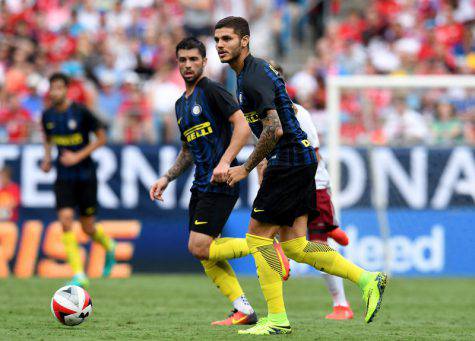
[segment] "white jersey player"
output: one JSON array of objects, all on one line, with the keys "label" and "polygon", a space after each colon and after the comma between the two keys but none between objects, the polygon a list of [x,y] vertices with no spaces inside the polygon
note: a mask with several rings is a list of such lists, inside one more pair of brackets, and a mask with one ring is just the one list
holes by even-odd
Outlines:
[{"label": "white jersey player", "polygon": [[[301,127],[307,135],[307,139],[312,147],[318,152],[320,145],[319,139],[318,135],[317,130],[313,122],[310,114],[305,108],[298,104],[294,104],[294,109],[297,118]],[[317,172],[315,177],[317,190],[320,189],[330,189],[330,178],[324,161],[318,153],[319,158]]]},{"label": "white jersey player", "polygon": [[[334,211],[330,194],[330,177],[323,159],[319,153],[319,149],[320,145],[317,130],[308,111],[298,104],[294,104],[294,109],[301,128],[307,134],[307,138],[311,145],[315,149],[319,161],[317,171],[315,176],[316,188],[317,210],[319,214],[317,217],[308,223],[309,240],[327,243],[328,236],[332,238],[342,245],[348,245],[348,238],[345,232],[340,229],[337,221],[334,216]],[[353,313],[346,298],[342,278],[323,273],[328,288],[333,300],[333,312],[325,317],[329,319],[342,320],[353,318]],[[330,245],[334,247],[337,245]]]}]

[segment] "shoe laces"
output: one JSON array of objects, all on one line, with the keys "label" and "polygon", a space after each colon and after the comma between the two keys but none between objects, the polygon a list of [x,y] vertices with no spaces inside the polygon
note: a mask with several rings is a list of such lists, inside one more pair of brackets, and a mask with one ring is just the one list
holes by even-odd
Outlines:
[{"label": "shoe laces", "polygon": [[242,296],[241,297],[243,304],[251,306],[250,305],[250,304],[245,296],[244,295]]}]

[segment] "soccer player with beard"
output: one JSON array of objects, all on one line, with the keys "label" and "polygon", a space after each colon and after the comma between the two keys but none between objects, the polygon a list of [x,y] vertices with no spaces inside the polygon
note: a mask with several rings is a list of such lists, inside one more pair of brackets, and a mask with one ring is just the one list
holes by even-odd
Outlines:
[{"label": "soccer player with beard", "polygon": [[246,178],[249,174],[265,157],[269,163],[252,208],[251,219],[246,237],[250,252],[254,257],[261,289],[267,302],[268,316],[260,319],[256,326],[238,332],[242,334],[263,335],[291,333],[291,328],[284,305],[283,290],[284,266],[280,256],[273,246],[275,236],[279,234],[282,248],[286,256],[298,262],[310,264],[317,269],[349,280],[355,283],[361,288],[366,309],[365,314],[365,322],[371,322],[379,309],[387,278],[386,274],[368,272],[348,261],[333,249],[324,244],[308,241],[306,237],[309,214],[315,214],[315,175],[317,168],[317,157],[305,134],[300,127],[282,77],[264,60],[253,57],[249,52],[250,34],[248,22],[241,17],[228,17],[219,21],[215,26],[214,36],[217,50],[221,62],[228,63],[237,75],[237,96],[242,110],[252,130],[258,141],[252,153],[243,165],[230,168],[227,182],[231,187]]},{"label": "soccer player with beard", "polygon": [[220,85],[204,76],[203,72],[207,62],[205,45],[195,38],[185,38],[176,47],[176,55],[180,71],[186,86],[186,92],[175,102],[177,124],[181,133],[182,146],[174,165],[151,186],[150,193],[151,200],[163,200],[163,193],[169,184],[179,176],[194,163],[196,167],[189,206],[189,251],[202,263],[205,273],[232,303],[234,308],[229,317],[222,321],[212,322],[215,325],[255,324],[257,320],[256,314],[247,300],[228,259],[243,257],[250,253],[245,238],[221,238],[220,234],[238,199],[239,186],[230,187],[226,184],[229,167],[237,165],[235,158],[250,137],[250,131],[242,112],[231,94]]},{"label": "soccer player with beard", "polygon": [[[42,123],[44,134],[44,149],[45,155],[41,165],[42,171],[49,172],[52,167],[51,149],[53,144],[58,147],[58,157],[56,161],[56,169],[57,175],[54,187],[58,219],[63,228],[63,241],[67,256],[67,260],[73,270],[74,276],[69,284],[84,287],[89,286],[89,281],[85,274],[76,237],[71,229],[74,219],[74,208],[79,207],[80,220],[83,231],[87,234],[96,242],[103,246],[106,251],[106,258],[103,275],[109,277],[115,260],[115,242],[105,234],[101,226],[95,224],[95,218],[97,207],[97,187],[96,168],[91,156],[92,152],[106,143],[106,132],[102,123],[83,105],[68,100],[67,95],[69,80],[67,76],[61,73],[55,73],[50,78],[50,84],[49,97],[53,105],[42,113]],[[89,135],[92,131],[97,137],[94,141],[89,141]]]}]

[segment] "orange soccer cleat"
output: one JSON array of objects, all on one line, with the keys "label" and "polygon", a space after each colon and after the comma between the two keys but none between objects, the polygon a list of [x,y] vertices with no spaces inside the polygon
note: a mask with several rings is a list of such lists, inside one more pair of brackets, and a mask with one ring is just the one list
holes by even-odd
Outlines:
[{"label": "orange soccer cleat", "polygon": [[224,320],[219,321],[215,321],[210,324],[215,325],[221,325],[225,326],[238,325],[252,325],[256,323],[257,321],[257,316],[254,312],[250,314],[245,314],[235,309],[234,309],[226,319]]},{"label": "orange soccer cleat", "polygon": [[334,306],[333,308],[333,312],[327,315],[325,319],[340,320],[348,320],[353,318],[353,312],[349,306]]},{"label": "orange soccer cleat", "polygon": [[338,227],[333,230],[327,233],[328,237],[332,238],[333,239],[339,244],[343,246],[345,246],[349,244],[349,239],[347,234],[340,228]]}]

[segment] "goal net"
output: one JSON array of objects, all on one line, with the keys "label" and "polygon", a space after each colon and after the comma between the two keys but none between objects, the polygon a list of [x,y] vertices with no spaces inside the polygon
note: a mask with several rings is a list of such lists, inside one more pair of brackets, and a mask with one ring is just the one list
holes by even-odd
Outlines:
[{"label": "goal net", "polygon": [[326,85],[326,121],[321,137],[327,147],[324,154],[331,176],[333,201],[342,226],[350,236],[350,246],[340,249],[347,257],[366,268],[404,275],[473,275],[475,271],[475,257],[471,251],[467,257],[461,257],[474,241],[473,232],[475,189],[475,76],[329,76]]}]

